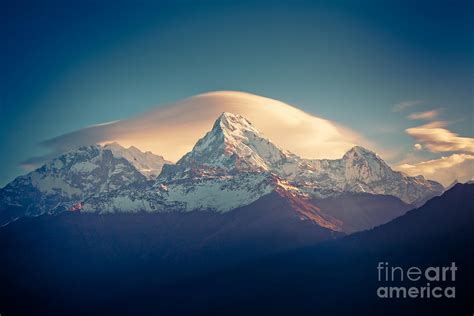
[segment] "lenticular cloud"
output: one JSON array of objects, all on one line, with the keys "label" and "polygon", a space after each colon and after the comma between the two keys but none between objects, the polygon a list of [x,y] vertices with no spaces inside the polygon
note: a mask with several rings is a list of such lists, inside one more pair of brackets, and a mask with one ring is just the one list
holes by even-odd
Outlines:
[{"label": "lenticular cloud", "polygon": [[[197,140],[210,130],[215,119],[223,112],[229,112],[242,115],[247,118],[261,131],[276,144],[305,158],[339,158],[355,144],[364,144],[368,143],[355,133],[334,122],[308,114],[292,106],[276,100],[247,93],[231,91],[219,91],[197,95],[164,107],[158,107],[142,115],[133,118],[90,126],[43,142],[44,146],[51,148],[52,156],[83,145],[117,142],[124,146],[134,146],[144,150],[159,154],[170,160],[175,161],[191,149]],[[31,158],[26,164],[37,164],[46,160],[49,156]]]}]

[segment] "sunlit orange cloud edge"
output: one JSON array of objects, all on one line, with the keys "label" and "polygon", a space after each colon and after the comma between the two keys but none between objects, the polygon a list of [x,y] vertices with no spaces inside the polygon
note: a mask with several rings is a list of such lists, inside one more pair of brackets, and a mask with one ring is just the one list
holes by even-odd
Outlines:
[{"label": "sunlit orange cloud edge", "polygon": [[373,144],[354,131],[337,123],[304,112],[295,107],[276,100],[247,93],[234,91],[219,91],[197,95],[164,107],[156,108],[135,118],[95,125],[43,142],[46,146],[56,151],[64,151],[86,144],[116,142],[127,147],[132,145],[144,151],[149,151],[164,156],[167,160],[176,161],[192,148],[196,141],[211,129],[216,118],[223,112],[230,112],[242,115],[247,118],[270,139],[279,146],[306,158],[323,158],[334,159],[342,157],[345,152],[355,145],[361,145],[374,149]]},{"label": "sunlit orange cloud edge", "polygon": [[[474,138],[467,137],[463,137],[447,129],[449,122],[443,121],[432,121],[423,125],[409,128],[405,130],[406,134],[412,137],[416,142],[413,146],[413,150],[417,152],[425,151],[443,154],[439,158],[428,160],[417,159],[416,155],[412,153],[411,157],[407,157],[406,161],[399,162],[394,168],[412,176],[420,174],[429,179],[435,180],[446,186],[450,184],[454,181],[464,182],[469,181],[474,179]],[[408,116],[409,119],[424,119],[429,120],[433,119],[438,115],[438,111],[433,110],[428,112],[416,113]]]},{"label": "sunlit orange cloud edge", "polygon": [[409,164],[407,163],[401,164],[395,167],[396,169],[404,172],[409,175],[416,176],[414,175],[422,174],[428,178],[439,182],[446,186],[450,184],[455,180],[462,182],[466,182],[474,179],[474,155],[466,154],[451,154],[453,155],[446,156],[436,159]]},{"label": "sunlit orange cloud edge", "polygon": [[419,126],[406,129],[406,133],[412,137],[418,142],[422,144],[424,148],[434,153],[453,151],[466,153],[470,153],[474,152],[474,138],[462,137],[446,128],[449,123],[442,121],[435,121]]}]

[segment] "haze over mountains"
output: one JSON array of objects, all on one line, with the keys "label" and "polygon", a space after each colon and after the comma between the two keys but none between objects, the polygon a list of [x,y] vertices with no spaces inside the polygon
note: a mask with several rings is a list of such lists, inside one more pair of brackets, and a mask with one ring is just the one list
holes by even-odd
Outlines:
[{"label": "haze over mountains", "polygon": [[[360,146],[353,147],[340,159],[304,159],[274,144],[243,116],[224,112],[217,119],[209,132],[195,144],[194,148],[175,164],[149,152],[144,153],[133,147],[127,149],[117,144],[87,146],[71,151],[56,158],[31,173],[17,178],[0,191],[0,209],[1,223],[5,224],[24,216],[35,216],[47,213],[52,214],[68,211],[107,213],[134,212],[206,211],[224,213],[253,203],[270,194],[276,194],[292,203],[292,216],[303,221],[307,219],[328,230],[351,232],[376,226],[403,214],[413,205],[418,205],[443,191],[443,187],[438,183],[419,177],[410,177],[393,170],[376,154]],[[339,201],[350,203],[364,200],[363,215],[354,210],[346,211]]]}]

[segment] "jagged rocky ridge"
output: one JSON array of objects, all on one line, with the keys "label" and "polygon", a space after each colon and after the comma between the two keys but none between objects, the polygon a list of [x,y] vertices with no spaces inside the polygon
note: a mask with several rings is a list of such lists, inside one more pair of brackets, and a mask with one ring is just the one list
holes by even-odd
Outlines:
[{"label": "jagged rocky ridge", "polygon": [[[66,210],[79,210],[83,212],[159,212],[200,210],[226,212],[254,202],[272,192],[293,202],[294,214],[302,220],[310,220],[332,230],[344,230],[341,220],[317,207],[314,201],[350,194],[364,194],[395,197],[407,205],[417,205],[442,192],[443,188],[440,184],[420,177],[410,177],[392,170],[377,154],[358,146],[348,151],[340,160],[318,160],[304,159],[275,145],[242,116],[224,112],[216,121],[210,132],[197,142],[192,151],[185,155],[175,164],[170,164],[161,157],[148,153],[144,153],[133,147],[126,149],[117,144],[83,147],[65,154],[27,175],[17,178],[0,191],[0,225],[20,217],[59,212]],[[381,224],[380,220],[373,220],[373,224]]]},{"label": "jagged rocky ridge", "polygon": [[437,182],[426,180],[422,176],[410,177],[399,172],[394,171],[375,153],[360,146],[356,146],[347,152],[342,159],[330,160],[326,159],[320,160],[303,159],[294,154],[280,148],[265,137],[247,120],[243,116],[227,113],[223,113],[218,119],[209,133],[199,140],[191,152],[187,154],[173,166],[166,166],[159,179],[166,181],[174,181],[195,176],[225,175],[241,172],[260,172],[273,174],[295,186],[302,193],[321,198],[332,196],[345,192],[362,192],[374,194],[392,195],[409,204],[415,204],[442,192],[442,186]]},{"label": "jagged rocky ridge", "polygon": [[132,186],[136,189],[143,186],[152,179],[154,174],[159,174],[164,164],[169,163],[160,156],[154,155],[149,152],[144,153],[133,147],[127,149],[114,143],[103,146],[95,145],[82,147],[76,150],[65,153],[39,168],[23,176],[18,177],[0,190],[0,224],[4,224],[23,216],[35,216],[45,213],[56,213],[68,210],[76,210],[81,208],[81,202],[90,197],[108,192],[120,191]]}]

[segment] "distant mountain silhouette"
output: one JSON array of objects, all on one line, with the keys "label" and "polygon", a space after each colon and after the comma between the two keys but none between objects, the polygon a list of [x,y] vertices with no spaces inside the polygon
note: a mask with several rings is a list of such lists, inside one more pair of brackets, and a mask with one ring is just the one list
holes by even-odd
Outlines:
[{"label": "distant mountain silhouette", "polygon": [[[311,216],[324,223],[313,206],[292,200],[292,196],[285,196],[283,191],[269,194],[251,204],[227,213],[205,212],[129,213],[107,214],[68,212],[52,215],[22,218],[0,229],[0,261],[2,265],[0,272],[0,286],[4,294],[0,300],[2,312],[14,314],[19,312],[43,314],[90,314],[95,311],[90,309],[103,301],[114,301],[123,294],[134,296],[133,292],[151,288],[158,288],[185,278],[194,277],[233,265],[274,253],[333,239],[344,234],[321,226],[312,220],[302,220],[301,216]],[[111,308],[106,314],[118,312]]]},{"label": "distant mountain silhouette", "polygon": [[[298,245],[303,246],[334,238],[334,231],[323,228],[311,221],[298,220],[290,199],[280,195],[268,196],[268,200],[223,215],[210,212],[200,212],[156,214],[119,214],[109,215],[66,213],[21,219],[0,229],[1,262],[0,281],[2,293],[0,305],[6,314],[99,314],[129,315],[146,314],[254,314],[305,315],[389,314],[393,315],[452,314],[456,311],[472,312],[471,300],[474,259],[473,208],[474,184],[458,184],[450,190],[389,223],[376,228],[322,244],[272,255],[276,251],[284,251]],[[377,264],[380,260],[403,266],[425,266],[448,265],[454,260],[459,268],[456,300],[381,300],[376,297],[377,279]]]},{"label": "distant mountain silhouette", "polygon": [[[170,312],[185,314],[193,310],[199,310],[206,314],[213,314],[226,309],[230,314],[313,315],[317,314],[328,315],[470,315],[474,309],[472,298],[472,285],[474,281],[474,184],[458,184],[441,196],[428,201],[425,205],[373,230],[354,234],[338,240],[320,245],[273,256],[223,271],[177,284],[158,293],[163,296],[167,306],[161,308]],[[395,266],[411,267],[448,266],[454,261],[459,268],[456,280],[456,299],[379,299],[375,292],[380,285],[377,280],[377,266],[379,262],[388,262]],[[193,304],[181,307],[177,303],[180,297],[193,296]],[[401,286],[396,283],[392,286]]]},{"label": "distant mountain silhouette", "polygon": [[330,197],[322,199],[312,199],[312,203],[318,207],[325,214],[335,217],[341,221],[341,229],[347,233],[351,233],[372,228],[379,225],[384,224],[404,214],[409,210],[413,208],[413,206],[405,203],[396,197],[384,195],[377,195],[365,193],[352,193],[348,192],[334,197]]}]

